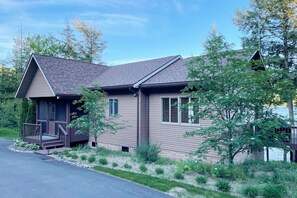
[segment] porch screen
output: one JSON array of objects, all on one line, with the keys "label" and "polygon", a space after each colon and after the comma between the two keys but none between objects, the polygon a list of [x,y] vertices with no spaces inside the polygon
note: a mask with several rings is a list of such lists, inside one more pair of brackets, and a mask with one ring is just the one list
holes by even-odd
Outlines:
[{"label": "porch screen", "polygon": [[56,106],[56,120],[59,121],[66,121],[66,104],[64,103],[57,103]]},{"label": "porch screen", "polygon": [[46,119],[47,115],[46,117],[47,109],[47,101],[39,101],[38,112],[38,120],[46,120],[47,118]]}]

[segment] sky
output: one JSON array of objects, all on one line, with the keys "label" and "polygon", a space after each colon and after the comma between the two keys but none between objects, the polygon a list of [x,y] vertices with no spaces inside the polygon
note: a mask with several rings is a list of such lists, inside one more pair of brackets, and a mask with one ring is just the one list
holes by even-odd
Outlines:
[{"label": "sky", "polygon": [[241,44],[240,39],[241,33],[233,22],[234,13],[237,9],[241,10],[248,7],[248,0],[0,0],[0,60],[7,59],[11,51],[13,43],[13,38],[20,35],[22,29],[23,35],[48,34],[59,35],[65,25],[65,21],[74,21],[78,18],[80,18],[103,32],[103,38],[107,43],[107,47],[102,55],[102,60],[108,65],[113,65],[155,58],[174,55],[181,55],[185,57],[202,54],[203,52],[203,43],[211,30],[214,23],[218,32],[224,35],[227,41],[235,44],[235,48],[240,48]]}]

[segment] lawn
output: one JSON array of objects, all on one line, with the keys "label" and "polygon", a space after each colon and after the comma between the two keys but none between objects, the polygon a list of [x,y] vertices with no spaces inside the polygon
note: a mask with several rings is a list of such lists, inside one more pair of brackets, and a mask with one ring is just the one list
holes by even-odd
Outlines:
[{"label": "lawn", "polygon": [[13,129],[7,128],[0,128],[0,138],[3,138],[11,140],[18,139],[19,137],[19,132]]},{"label": "lawn", "polygon": [[174,181],[172,181],[151,176],[142,174],[129,172],[120,170],[117,170],[100,166],[96,166],[92,169],[102,172],[107,173],[111,175],[126,179],[134,182],[140,184],[156,189],[163,192],[168,192],[172,189],[177,188],[182,188],[186,190],[192,196],[202,196],[208,198],[230,198],[235,197],[226,193],[218,192],[213,191],[187,184]]}]

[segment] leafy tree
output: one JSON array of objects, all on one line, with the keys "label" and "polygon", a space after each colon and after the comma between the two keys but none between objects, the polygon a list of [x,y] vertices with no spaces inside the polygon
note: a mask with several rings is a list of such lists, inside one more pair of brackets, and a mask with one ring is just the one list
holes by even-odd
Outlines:
[{"label": "leafy tree", "polygon": [[[251,124],[258,118],[263,118],[274,115],[269,114],[263,110],[265,104],[273,100],[277,100],[277,86],[271,84],[271,77],[275,78],[279,75],[272,74],[257,66],[259,62],[249,60],[251,52],[242,50],[238,51],[232,50],[232,46],[225,41],[223,36],[213,31],[204,46],[207,55],[193,58],[188,64],[188,76],[192,81],[184,91],[187,94],[193,99],[189,106],[196,108],[200,107],[198,112],[194,116],[212,121],[212,125],[208,127],[204,127],[184,134],[190,136],[198,135],[204,137],[201,145],[195,152],[201,156],[206,153],[211,149],[215,150],[218,154],[222,156],[222,161],[228,161],[229,164],[233,164],[234,157],[239,153],[251,147],[251,144],[254,143],[255,137],[254,131]],[[278,120],[274,120],[276,124]]]},{"label": "leafy tree", "polygon": [[96,89],[92,90],[82,87],[82,94],[81,99],[74,101],[74,105],[79,105],[78,110],[84,114],[78,117],[77,114],[74,114],[73,117],[74,118],[68,126],[68,127],[73,128],[78,128],[77,134],[88,134],[94,137],[95,143],[96,148],[97,144],[98,137],[105,133],[109,133],[113,134],[117,132],[118,130],[123,128],[124,124],[113,118],[106,118],[106,109],[108,104],[106,98],[106,93],[102,91],[98,86]]},{"label": "leafy tree", "polygon": [[31,51],[29,52],[32,53],[36,53],[44,55],[53,56],[61,56],[60,45],[60,44],[56,38],[52,35],[35,35],[33,36],[29,36],[26,38],[28,42]]},{"label": "leafy tree", "polygon": [[81,41],[77,42],[78,48],[78,52],[80,55],[80,59],[89,62],[101,62],[101,54],[103,50],[104,50],[106,46],[106,42],[102,40],[102,32],[98,30],[93,26],[89,25],[89,27],[83,20],[79,19],[77,21],[73,22],[73,25],[76,29],[81,35],[83,39]]},{"label": "leafy tree", "polygon": [[[280,68],[287,72],[287,77],[290,79],[294,79],[297,83],[296,66],[296,60],[295,60],[297,53],[297,29],[296,31],[297,23],[297,2],[294,0],[250,0],[250,8],[245,10],[236,12],[235,22],[238,26],[247,36],[243,39],[248,43],[258,47],[264,56],[266,64],[271,67]],[[294,117],[292,96],[287,97],[287,101],[289,113],[289,122],[294,125]],[[294,97],[296,94],[293,95],[293,99]]]}]

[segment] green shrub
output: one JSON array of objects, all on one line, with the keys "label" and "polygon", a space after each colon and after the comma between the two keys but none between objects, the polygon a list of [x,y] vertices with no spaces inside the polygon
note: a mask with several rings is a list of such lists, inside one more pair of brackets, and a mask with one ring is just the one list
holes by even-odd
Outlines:
[{"label": "green shrub", "polygon": [[158,175],[163,174],[164,174],[164,170],[161,168],[156,168],[155,171]]},{"label": "green shrub", "polygon": [[56,151],[52,151],[54,152],[52,154],[54,155],[58,155],[60,153]]},{"label": "green shrub", "polygon": [[72,157],[72,154],[68,152],[64,154],[66,155],[64,156],[68,157]]},{"label": "green shrub", "polygon": [[96,159],[95,156],[89,156],[88,158],[88,162],[91,163],[95,162]]},{"label": "green shrub", "polygon": [[225,192],[229,192],[231,187],[229,181],[225,179],[220,179],[216,182],[216,186],[218,190]]},{"label": "green shrub", "polygon": [[285,196],[286,194],[286,190],[284,186],[280,185],[270,184],[266,184],[268,185],[265,185],[263,189],[262,196],[265,198],[281,198]]},{"label": "green shrub", "polygon": [[81,155],[80,158],[81,160],[85,161],[87,158],[87,156],[85,155]]},{"label": "green shrub", "polygon": [[133,168],[132,167],[132,166],[126,163],[124,164],[124,168],[129,169]]},{"label": "green shrub", "polygon": [[256,186],[248,186],[243,189],[243,194],[245,197],[254,198],[258,196],[259,194],[259,188]]},{"label": "green shrub", "polygon": [[146,172],[148,170],[146,166],[143,164],[142,163],[139,167],[139,168],[142,172]]},{"label": "green shrub", "polygon": [[73,159],[77,159],[78,158],[77,153],[76,155],[75,153],[71,155],[72,160]]},{"label": "green shrub", "polygon": [[112,167],[118,167],[118,164],[114,162],[112,163]]},{"label": "green shrub", "polygon": [[184,179],[184,175],[180,172],[176,172],[174,175],[175,180],[176,179],[183,180]]},{"label": "green shrub", "polygon": [[30,150],[38,150],[39,148],[40,147],[36,144],[32,143],[28,143],[18,139],[19,140],[16,140],[14,144],[16,147],[20,147]]},{"label": "green shrub", "polygon": [[201,176],[197,176],[195,179],[198,184],[206,184],[208,180],[206,177]]},{"label": "green shrub", "polygon": [[103,165],[107,165],[108,163],[106,158],[100,158],[99,161],[99,163]]},{"label": "green shrub", "polygon": [[145,143],[140,145],[135,149],[136,153],[143,161],[148,162],[154,162],[158,160],[158,156],[160,152],[160,146],[156,145],[156,144]]}]

